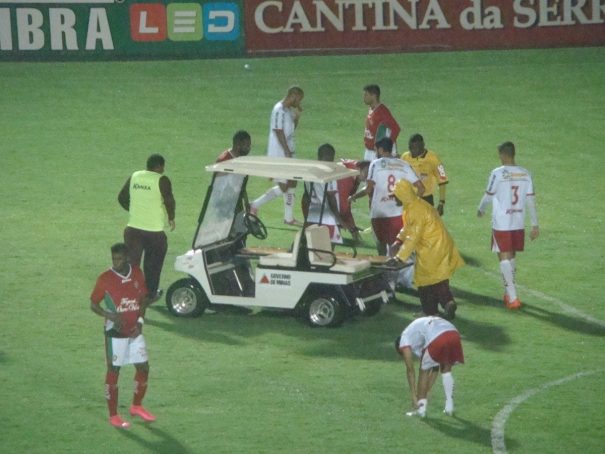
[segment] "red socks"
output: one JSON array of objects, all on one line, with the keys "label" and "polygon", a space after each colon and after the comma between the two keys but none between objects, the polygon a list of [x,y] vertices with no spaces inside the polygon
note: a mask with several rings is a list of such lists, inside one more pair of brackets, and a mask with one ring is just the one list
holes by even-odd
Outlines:
[{"label": "red socks", "polygon": [[112,372],[107,372],[105,382],[105,397],[107,401],[109,412],[110,417],[117,414],[118,393],[118,389],[117,382],[118,384],[119,373],[111,371]]},{"label": "red socks", "polygon": [[148,371],[143,372],[137,370],[135,374],[135,381],[134,390],[133,405],[140,406],[143,399],[145,395],[147,388],[148,375]]}]

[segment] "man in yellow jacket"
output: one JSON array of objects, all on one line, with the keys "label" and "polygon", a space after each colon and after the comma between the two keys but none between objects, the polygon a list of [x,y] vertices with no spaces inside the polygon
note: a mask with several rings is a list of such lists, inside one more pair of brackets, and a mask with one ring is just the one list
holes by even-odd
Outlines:
[{"label": "man in yellow jacket", "polygon": [[442,306],[444,310],[444,318],[451,320],[455,317],[457,307],[449,286],[449,280],[457,268],[463,266],[464,262],[460,255],[437,210],[428,203],[417,196],[412,185],[405,180],[401,180],[394,186],[393,195],[404,205],[403,221],[404,227],[398,235],[398,239],[394,247],[398,250],[395,259],[402,262],[406,261],[415,250],[416,254],[415,275],[414,280],[418,290],[423,312],[427,315],[438,315],[438,305]]}]

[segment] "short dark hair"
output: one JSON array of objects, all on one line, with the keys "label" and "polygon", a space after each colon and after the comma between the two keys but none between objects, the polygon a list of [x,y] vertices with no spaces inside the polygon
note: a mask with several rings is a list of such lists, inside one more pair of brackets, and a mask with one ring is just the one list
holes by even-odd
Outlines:
[{"label": "short dark hair", "polygon": [[287,91],[287,96],[288,96],[294,93],[300,96],[304,96],[304,92],[302,88],[300,86],[296,85],[293,85],[289,87]]},{"label": "short dark hair", "polygon": [[368,93],[373,94],[377,96],[377,98],[380,98],[381,93],[380,88],[377,84],[369,84],[365,86],[364,86],[363,90]]},{"label": "short dark hair", "polygon": [[335,155],[335,149],[331,144],[327,143],[326,143],[319,146],[317,152],[318,160],[323,161],[334,161]]},{"label": "short dark hair", "polygon": [[153,170],[157,168],[165,165],[165,160],[163,156],[159,154],[153,154],[148,157],[146,166],[147,170]]},{"label": "short dark hair", "polygon": [[243,142],[247,140],[251,140],[251,136],[250,135],[247,131],[243,130],[239,130],[233,135],[232,142],[234,146],[238,143],[239,143]]},{"label": "short dark hair", "polygon": [[411,136],[409,140],[409,144],[416,143],[424,143],[424,139],[422,135],[418,133],[416,133]]},{"label": "short dark hair", "polygon": [[393,141],[388,137],[383,137],[383,138],[379,140],[374,144],[377,151],[379,147],[390,153],[392,152],[393,146]]},{"label": "short dark hair", "polygon": [[113,244],[110,249],[112,254],[119,253],[126,255],[128,254],[128,248],[126,244],[122,242],[121,242]]},{"label": "short dark hair", "polygon": [[499,153],[504,154],[506,155],[514,158],[515,154],[515,146],[512,142],[508,141],[499,145],[498,148]]}]

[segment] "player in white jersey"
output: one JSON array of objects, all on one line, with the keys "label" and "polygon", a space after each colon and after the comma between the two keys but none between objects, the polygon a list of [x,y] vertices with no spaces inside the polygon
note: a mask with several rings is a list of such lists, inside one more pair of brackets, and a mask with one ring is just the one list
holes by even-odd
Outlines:
[{"label": "player in white jersey", "polygon": [[[274,106],[271,114],[267,153],[267,156],[293,158],[295,155],[295,132],[302,109],[301,104],[304,94],[303,90],[297,86],[293,86],[288,89],[286,96]],[[251,203],[250,210],[252,214],[256,214],[259,207],[282,194],[284,202],[284,223],[292,225],[299,225],[293,215],[296,181],[273,179],[277,184]]]},{"label": "player in white jersey", "polygon": [[[414,410],[405,415],[425,417],[427,406],[427,396],[436,379],[436,375],[440,370],[446,399],[444,413],[452,415],[454,411],[453,393],[454,389],[454,380],[451,370],[454,365],[464,363],[464,357],[459,333],[453,324],[439,317],[429,316],[416,319],[407,326],[395,342],[395,348],[402,357],[406,368],[406,374]],[[413,355],[420,359],[420,365],[417,382],[413,361]]]},{"label": "player in white jersey", "polygon": [[[343,242],[339,227],[342,222],[339,211],[338,198],[338,190],[337,181],[334,180],[326,184],[318,183],[304,182],[305,192],[303,196],[303,211],[307,211],[306,220],[308,225],[315,224],[326,225],[329,230],[331,242],[335,244],[342,244]],[[327,143],[322,145],[318,148],[318,160],[321,161],[333,162],[335,158],[335,150],[332,145]],[[324,194],[326,199],[324,204]]]},{"label": "player in white jersey", "polygon": [[350,202],[366,195],[370,195],[370,215],[379,255],[387,255],[387,246],[394,243],[402,226],[402,207],[392,195],[396,182],[402,179],[409,181],[417,188],[419,197],[424,193],[424,185],[409,164],[402,160],[391,155],[393,144],[391,139],[385,137],[376,142],[376,150],[378,158],[370,164],[365,188],[350,197]]},{"label": "player in white jersey", "polygon": [[499,155],[502,165],[491,172],[486,191],[478,207],[477,217],[483,216],[489,203],[492,202],[492,251],[498,253],[500,268],[505,287],[505,293],[503,298],[505,307],[513,310],[521,308],[521,303],[518,297],[515,284],[516,266],[515,262],[516,252],[524,250],[525,222],[526,207],[529,212],[532,227],[529,238],[534,241],[539,235],[539,230],[532,176],[528,170],[515,164],[515,145],[511,142],[505,142],[498,147]]}]

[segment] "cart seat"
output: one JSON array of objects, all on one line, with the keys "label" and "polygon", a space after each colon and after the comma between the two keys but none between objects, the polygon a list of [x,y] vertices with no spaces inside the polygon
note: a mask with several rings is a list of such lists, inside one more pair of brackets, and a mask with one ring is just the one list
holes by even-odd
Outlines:
[{"label": "cart seat", "polygon": [[264,256],[259,257],[259,265],[273,267],[287,267],[294,268],[296,265],[302,231],[298,231],[295,237],[291,252],[279,252]]},{"label": "cart seat", "polygon": [[361,259],[345,259],[337,258],[334,264],[334,256],[332,249],[328,227],[324,225],[311,225],[305,229],[308,249],[314,249],[309,251],[309,260],[312,266],[323,266],[328,267],[332,271],[348,273],[356,273],[370,268],[371,264],[369,260]]}]

